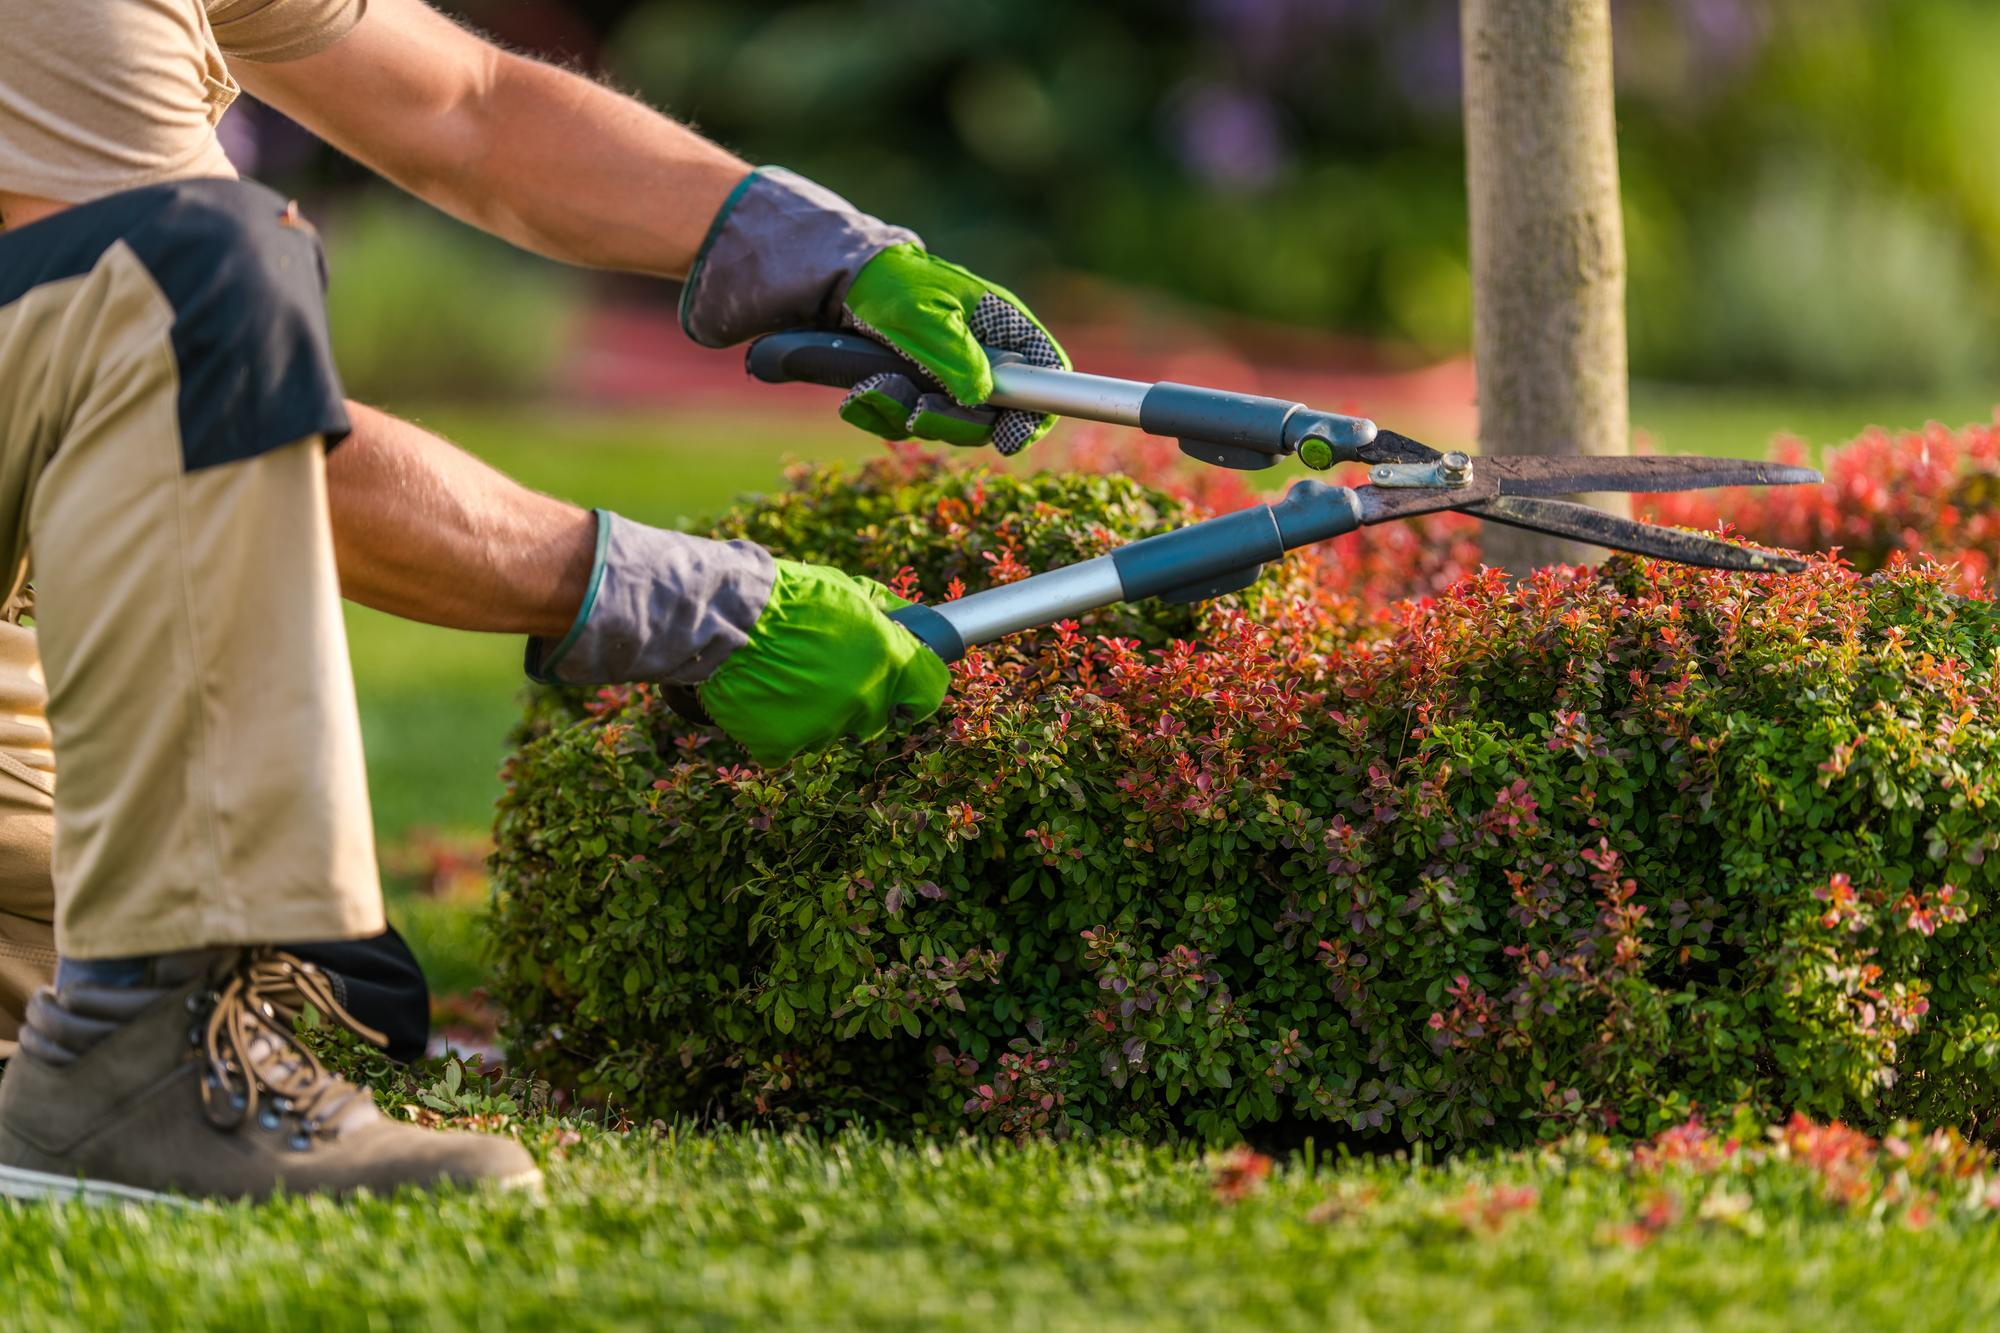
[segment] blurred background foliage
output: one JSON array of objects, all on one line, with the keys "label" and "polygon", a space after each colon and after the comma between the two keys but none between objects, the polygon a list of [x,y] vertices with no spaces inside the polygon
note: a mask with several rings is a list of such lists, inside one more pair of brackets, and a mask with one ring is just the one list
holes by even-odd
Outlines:
[{"label": "blurred background foliage", "polygon": [[380,401],[532,395],[546,388],[577,314],[581,276],[554,265],[525,261],[504,242],[457,223],[425,205],[387,189],[359,191],[341,207],[332,243],[341,278],[328,287],[328,313],[336,344],[336,359],[347,382]]},{"label": "blurred background foliage", "polygon": [[[1196,308],[1383,339],[1421,359],[1464,351],[1469,321],[1455,0],[519,0],[459,0],[465,19],[515,45],[565,59],[639,93],[757,161],[786,163],[919,230],[934,248],[1044,298],[1082,273],[1174,297]],[[2000,282],[2000,99],[1992,94],[2000,11],[1990,0],[1614,0],[1634,374],[1667,380],[1922,390],[1967,385],[1995,371]],[[347,273],[420,265],[440,280],[508,293],[526,312],[561,304],[562,291],[480,276],[507,263],[481,250],[450,259],[449,245],[418,226],[390,225],[369,205],[337,233]],[[386,376],[420,373],[396,342],[456,343],[478,328],[429,330],[452,303],[432,300],[416,310],[371,306],[363,335]],[[272,173],[351,185],[360,173],[301,147],[265,112],[236,130]],[[511,382],[533,381],[531,347]]]}]

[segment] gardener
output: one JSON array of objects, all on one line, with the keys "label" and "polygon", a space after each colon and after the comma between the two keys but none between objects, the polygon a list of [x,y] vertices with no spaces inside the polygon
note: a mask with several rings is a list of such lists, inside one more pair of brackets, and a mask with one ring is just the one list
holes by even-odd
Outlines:
[{"label": "gardener", "polygon": [[682,325],[711,347],[802,324],[868,329],[924,367],[861,386],[842,414],[881,433],[1023,446],[1047,420],[966,408],[991,392],[980,340],[1056,365],[1062,355],[1014,299],[799,176],[747,165],[673,122],[575,75],[501,51],[412,0],[0,0],[0,560],[38,595],[32,626],[5,625],[0,689],[0,967],[17,985],[53,962],[53,983],[33,991],[0,1092],[0,1187],[17,1194],[100,1186],[204,1195],[536,1179],[531,1159],[507,1138],[431,1132],[378,1117],[367,1094],[328,1073],[291,1035],[303,1004],[342,1020],[367,977],[317,969],[277,942],[378,938],[384,925],[339,597],[442,626],[529,634],[529,671],[561,682],[695,682],[714,721],[766,762],[935,710],[947,683],[943,667],[883,614],[898,602],[878,585],[734,543],[663,531],[533,494],[415,426],[343,399],[328,351],[315,232],[284,199],[237,179],[213,129],[239,84],[435,205],[546,256],[683,280]]}]

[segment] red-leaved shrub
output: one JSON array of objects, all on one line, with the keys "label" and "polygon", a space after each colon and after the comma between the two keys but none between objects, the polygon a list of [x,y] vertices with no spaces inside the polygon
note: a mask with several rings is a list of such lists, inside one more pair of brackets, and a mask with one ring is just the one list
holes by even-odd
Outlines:
[{"label": "red-leaved shrub", "polygon": [[[1872,1132],[1899,1116],[1984,1129],[2000,1106],[2000,1013],[1990,1003],[2000,881],[2000,612],[1957,595],[1951,568],[1898,566],[1872,578],[1824,560],[1800,575],[1749,577],[1623,559],[1520,581],[1467,574],[1431,596],[1365,608],[1339,581],[1385,549],[1363,545],[1356,560],[1318,554],[1281,561],[1253,590],[1200,607],[1129,606],[971,654],[939,716],[914,731],[760,771],[715,733],[688,728],[645,689],[610,691],[579,709],[544,705],[511,763],[497,839],[495,935],[516,1058],[639,1110],[822,1119],[886,1116],[1010,1135],[1121,1131],[1234,1139],[1255,1123],[1292,1116],[1446,1142],[1513,1141],[1576,1127],[1650,1133],[1722,1105],[1836,1116]],[[740,508],[719,526],[794,555],[876,573],[930,599],[1020,576],[1187,519],[1192,507],[1120,477],[1000,476],[902,453],[846,477],[800,474],[792,492]]]},{"label": "red-leaved shrub", "polygon": [[[1872,572],[1898,560],[1929,558],[1954,564],[1959,591],[1982,596],[2000,551],[2000,425],[1971,425],[1955,431],[1934,423],[1920,430],[1889,432],[1874,428],[1847,445],[1826,450],[1820,464],[1826,485],[1679,492],[1635,497],[1634,513],[1647,521],[1699,530],[1737,532],[1764,545],[1835,554],[1861,572]],[[1450,513],[1365,530],[1325,544],[1312,555],[1329,587],[1375,610],[1407,598],[1435,594],[1480,567],[1479,521]],[[1173,442],[1105,428],[1080,430],[1069,437],[1066,459],[1084,470],[1124,473],[1211,512],[1224,512],[1266,499],[1248,482],[1264,476],[1191,465]],[[1801,441],[1780,438],[1772,456],[1790,464],[1810,461]]]},{"label": "red-leaved shrub", "polygon": [[[1953,563],[1960,591],[1983,595],[2000,549],[2000,425],[1969,426],[1957,432],[1936,425],[1895,434],[1873,429],[1845,447],[1828,450],[1821,465],[1828,482],[1823,486],[1692,492],[1649,497],[1640,511],[1656,522],[1705,530],[1726,526],[1765,543],[1809,551],[1834,551],[1860,571],[1871,572],[1898,560],[1937,559]],[[1775,450],[1779,461],[1804,462],[1805,450],[1796,440],[1785,440]]]}]

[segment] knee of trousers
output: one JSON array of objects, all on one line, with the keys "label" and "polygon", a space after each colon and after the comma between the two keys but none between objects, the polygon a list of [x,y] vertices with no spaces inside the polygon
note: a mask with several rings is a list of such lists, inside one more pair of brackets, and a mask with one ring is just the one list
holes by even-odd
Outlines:
[{"label": "knee of trousers", "polygon": [[325,312],[326,265],[317,233],[282,196],[260,185],[236,180],[200,179],[149,187],[101,202],[128,206],[135,216],[121,238],[142,262],[173,310],[171,341],[177,376],[177,412],[185,469],[191,471],[245,459],[316,434],[333,444],[350,432],[343,395],[333,360]]}]

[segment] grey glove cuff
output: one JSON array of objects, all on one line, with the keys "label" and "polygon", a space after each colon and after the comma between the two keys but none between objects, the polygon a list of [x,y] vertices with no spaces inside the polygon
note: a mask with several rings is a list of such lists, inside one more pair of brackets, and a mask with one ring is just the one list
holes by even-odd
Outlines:
[{"label": "grey glove cuff", "polygon": [[764,548],[744,539],[724,542],[653,528],[598,509],[597,552],[585,599],[569,632],[557,643],[534,636],[528,640],[525,666],[529,677],[546,683],[599,684],[638,682],[695,683],[705,679],[744,641],[766,605],[775,574],[774,560]]},{"label": "grey glove cuff", "polygon": [[864,264],[891,245],[922,242],[915,233],[860,212],[839,195],[782,167],[759,167],[738,186],[712,222],[681,295],[680,322],[688,337],[707,347],[725,347],[762,334],[805,325],[836,327],[848,286]]}]

